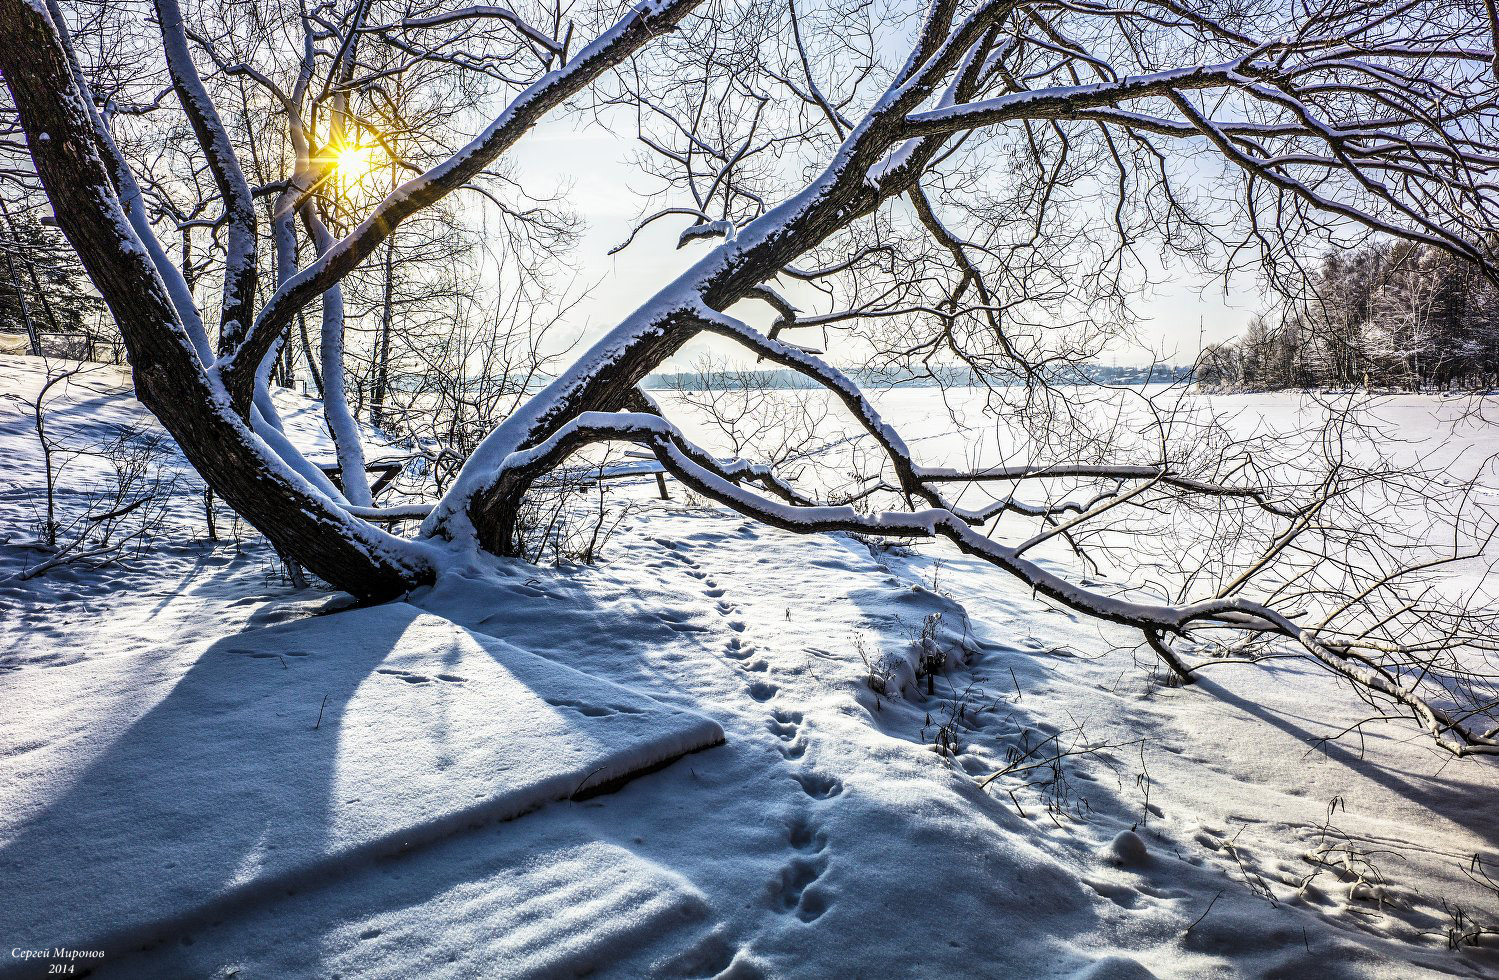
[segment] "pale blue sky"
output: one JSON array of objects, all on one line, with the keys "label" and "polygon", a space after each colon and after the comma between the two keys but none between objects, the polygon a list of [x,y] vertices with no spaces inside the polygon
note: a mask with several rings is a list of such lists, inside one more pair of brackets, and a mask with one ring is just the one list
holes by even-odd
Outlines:
[{"label": "pale blue sky", "polygon": [[[576,255],[582,281],[598,284],[568,319],[570,329],[595,337],[680,272],[709,245],[700,242],[678,251],[675,244],[686,219],[665,218],[638,236],[628,249],[611,257],[609,250],[624,240],[640,210],[640,197],[630,189],[644,190],[645,180],[627,164],[632,144],[597,125],[583,128],[561,120],[542,125],[511,152],[524,182],[541,192],[561,184],[569,187],[566,200],[588,225]],[[1261,302],[1252,282],[1236,282],[1226,297],[1221,279],[1207,280],[1194,270],[1177,269],[1153,274],[1159,284],[1141,304],[1139,333],[1144,343],[1168,353],[1167,360],[1182,364],[1194,360],[1201,341],[1212,342],[1238,335]],[[1150,356],[1141,346],[1120,343],[1107,358],[1121,364],[1146,363]]]}]

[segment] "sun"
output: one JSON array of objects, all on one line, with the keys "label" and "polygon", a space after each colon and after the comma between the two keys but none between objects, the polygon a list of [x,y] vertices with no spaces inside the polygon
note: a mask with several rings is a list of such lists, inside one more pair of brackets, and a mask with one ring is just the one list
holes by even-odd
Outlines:
[{"label": "sun", "polygon": [[336,151],[334,159],[335,167],[342,182],[349,186],[356,184],[371,172],[371,153],[369,148],[355,145],[345,145]]}]

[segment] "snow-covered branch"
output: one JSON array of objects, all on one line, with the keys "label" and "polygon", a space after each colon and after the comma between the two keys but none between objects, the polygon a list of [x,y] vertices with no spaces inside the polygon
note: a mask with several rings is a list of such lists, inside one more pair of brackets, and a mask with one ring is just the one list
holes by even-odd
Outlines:
[{"label": "snow-covered branch", "polygon": [[365,260],[403,220],[465,186],[522,137],[546,114],[688,14],[701,0],[644,0],[563,65],[551,70],[515,97],[487,128],[451,157],[401,186],[374,207],[353,231],[321,254],[318,259],[282,285],[264,306],[241,345],[221,363],[226,385],[238,398],[247,396],[254,367],[298,311]]}]

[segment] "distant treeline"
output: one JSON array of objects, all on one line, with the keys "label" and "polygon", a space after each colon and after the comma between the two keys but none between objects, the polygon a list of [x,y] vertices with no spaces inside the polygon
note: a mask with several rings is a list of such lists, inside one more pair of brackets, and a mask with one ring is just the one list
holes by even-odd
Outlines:
[{"label": "distant treeline", "polygon": [[1489,389],[1499,386],[1499,289],[1473,265],[1429,246],[1403,242],[1377,244],[1324,256],[1313,277],[1313,300],[1282,316],[1277,324],[1258,316],[1240,338],[1204,349],[1195,371],[1199,385],[1209,388],[1257,390],[1314,387],[1356,387],[1393,389]]},{"label": "distant treeline", "polygon": [[[645,378],[644,387],[654,390],[721,390],[734,389],[809,390],[821,387],[818,383],[800,373],[785,369],[771,370],[720,370],[654,374]],[[1180,381],[1191,376],[1192,370],[1189,366],[1160,364],[1124,367],[1093,364],[1067,366],[1050,372],[1049,380],[1056,384],[1117,385],[1126,386]],[[981,378],[967,367],[933,367],[929,374],[915,375],[909,373],[850,368],[843,372],[862,387],[949,387],[1004,386],[1007,382],[988,377]]]}]

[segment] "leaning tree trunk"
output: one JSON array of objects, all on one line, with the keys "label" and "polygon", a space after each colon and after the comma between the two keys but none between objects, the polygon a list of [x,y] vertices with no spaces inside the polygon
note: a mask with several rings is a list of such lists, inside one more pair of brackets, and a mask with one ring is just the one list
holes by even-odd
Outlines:
[{"label": "leaning tree trunk", "polygon": [[[433,548],[385,533],[311,483],[318,474],[302,475],[250,428],[260,367],[309,305],[372,254],[402,220],[465,186],[546,115],[686,16],[701,0],[645,0],[519,94],[482,134],[459,152],[387,197],[359,227],[277,291],[253,320],[254,208],[240,207],[250,193],[190,57],[176,0],[156,0],[172,82],[216,179],[238,248],[231,243],[217,359],[212,352],[184,283],[156,243],[144,218],[131,209],[138,196],[133,177],[88,98],[88,87],[68,43],[66,26],[55,0],[0,0],[0,68],[10,89],[37,169],[57,212],[58,221],[112,312],[129,351],[139,398],[155,413],[208,484],[279,549],[337,586],[370,598],[394,596],[433,576]],[[627,358],[629,374],[639,365]]]},{"label": "leaning tree trunk", "polygon": [[203,364],[148,254],[129,224],[104,164],[90,111],[84,101],[60,35],[44,11],[24,0],[0,0],[0,68],[12,93],[37,168],[61,226],[110,309],[129,351],[137,397],[155,414],[208,484],[276,546],[334,585],[365,596],[394,596],[431,576],[431,567],[419,550],[347,514],[296,476],[254,435],[245,419],[236,413],[214,366]]},{"label": "leaning tree trunk", "polygon": [[[715,328],[704,312],[722,311],[752,296],[780,307],[783,303],[763,286],[786,266],[842,228],[910,188],[944,141],[941,135],[906,142],[901,161],[874,181],[869,170],[900,142],[906,114],[931,95],[946,72],[956,66],[967,44],[952,44],[949,51],[934,53],[911,77],[898,79],[880,102],[847,137],[825,169],[800,192],[750,222],[641,307],[575,362],[575,367],[545,389],[483,442],[425,528],[427,534],[452,535],[455,523],[467,523],[483,548],[502,554],[514,553],[519,508],[531,481],[501,465],[507,453],[538,446],[584,411],[623,411],[639,398],[637,385],[652,370],[697,335]],[[940,22],[933,22],[924,33],[917,50],[933,45]],[[969,94],[969,69],[953,85],[959,97]],[[908,491],[914,488],[902,473]]]}]

